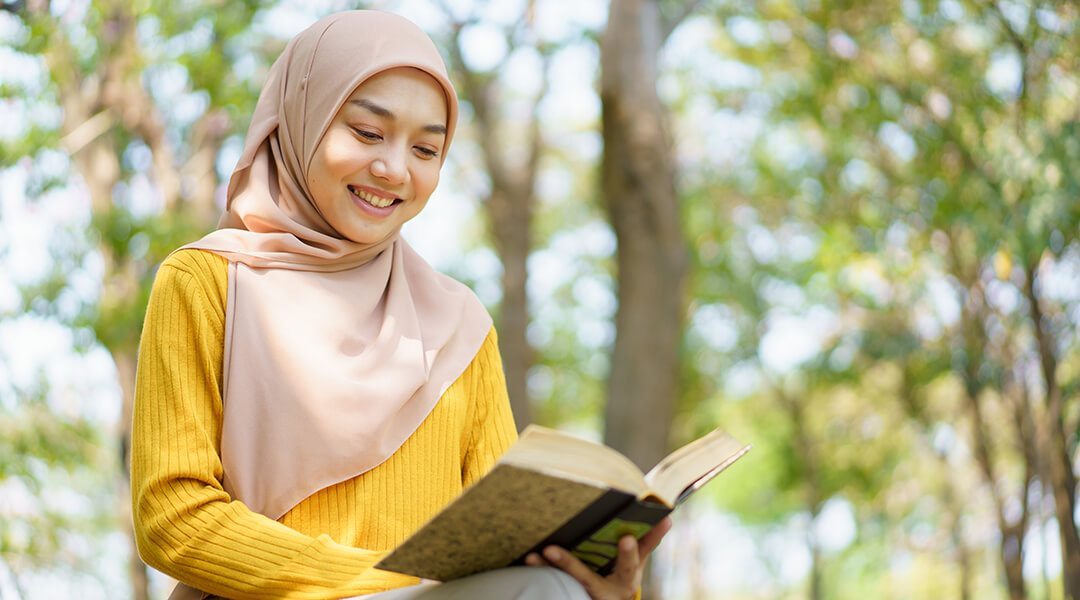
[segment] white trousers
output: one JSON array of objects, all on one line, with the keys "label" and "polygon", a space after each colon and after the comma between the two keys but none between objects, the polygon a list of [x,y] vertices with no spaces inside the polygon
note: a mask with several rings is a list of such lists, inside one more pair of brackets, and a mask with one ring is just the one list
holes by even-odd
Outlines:
[{"label": "white trousers", "polygon": [[426,583],[369,595],[355,597],[356,600],[590,600],[584,588],[574,579],[563,571],[549,567],[535,567],[519,566],[490,571],[444,583]]}]

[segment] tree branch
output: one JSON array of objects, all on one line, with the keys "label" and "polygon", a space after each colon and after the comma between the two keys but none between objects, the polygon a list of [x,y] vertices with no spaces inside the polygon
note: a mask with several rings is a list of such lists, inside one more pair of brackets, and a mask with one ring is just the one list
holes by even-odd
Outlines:
[{"label": "tree branch", "polygon": [[110,110],[106,108],[83,122],[61,138],[59,143],[66,150],[69,155],[74,155],[98,137],[108,131],[115,122]]},{"label": "tree branch", "polygon": [[24,10],[26,4],[25,0],[0,0],[0,11],[5,11],[17,14],[23,10]]},{"label": "tree branch", "polygon": [[665,42],[675,29],[702,4],[705,0],[686,0],[682,7],[681,11],[671,19],[666,19],[662,25],[661,42],[661,46]]},{"label": "tree branch", "polygon": [[1006,33],[1023,57],[1027,51],[1027,43],[1012,27],[1008,19],[1001,10],[1000,4],[991,0],[984,5],[989,8],[1001,23]]},{"label": "tree branch", "polygon": [[550,55],[543,53],[543,65],[541,69],[541,84],[532,104],[532,120],[529,133],[529,152],[526,163],[524,182],[524,187],[530,191],[534,189],[543,145],[540,120],[538,112],[540,103],[547,93],[549,88],[548,73],[550,65]]}]

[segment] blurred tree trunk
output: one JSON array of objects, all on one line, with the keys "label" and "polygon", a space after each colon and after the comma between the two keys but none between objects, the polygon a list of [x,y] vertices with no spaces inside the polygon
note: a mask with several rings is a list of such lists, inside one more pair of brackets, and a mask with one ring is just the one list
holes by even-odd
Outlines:
[{"label": "blurred tree trunk", "polygon": [[[955,549],[957,566],[959,570],[959,600],[972,600],[972,594],[974,573],[972,551],[968,548],[964,539],[961,514],[962,516],[965,503],[958,499],[952,481],[946,481],[944,499],[950,510],[951,525],[950,530],[950,536]],[[939,455],[943,469],[948,469],[947,456]]]},{"label": "blurred tree trunk", "polygon": [[[675,154],[666,111],[657,92],[657,59],[664,40],[697,3],[687,2],[680,17],[666,23],[655,0],[611,0],[607,25],[600,42],[603,154],[601,168],[601,196],[617,239],[618,306],[615,318],[616,334],[613,346],[605,412],[605,443],[620,451],[642,468],[649,468],[666,453],[679,385],[679,351],[685,307],[684,293],[689,266],[683,238],[679,198],[675,183]],[[660,597],[649,568],[641,592],[645,600]]]},{"label": "blurred tree trunk", "polygon": [[[1065,599],[1080,600],[1080,538],[1076,527],[1077,483],[1073,458],[1075,442],[1069,443],[1064,420],[1065,411],[1065,397],[1058,380],[1058,358],[1037,285],[1040,263],[1046,253],[1051,253],[1044,232],[1036,233],[1033,241],[1027,238],[1028,232],[1021,232],[1020,247],[1024,279],[1023,292],[1028,302],[1029,322],[1034,334],[1045,396],[1046,413],[1044,423],[1046,437],[1041,445],[1050,475],[1059,530],[1062,559],[1062,575]],[[1060,60],[1050,51],[1052,41],[1035,23],[1013,24],[1000,4],[989,3],[990,10],[1020,58],[1020,88],[1013,115],[1013,125],[1017,138],[1025,147],[1025,151],[1033,156],[1041,155],[1044,141],[1032,142],[1036,137],[1043,138],[1037,127],[1050,107],[1046,74],[1053,71]],[[1029,207],[1035,198],[1036,183],[1030,179],[1021,180],[1016,206]],[[1055,3],[1046,3],[1039,10],[1056,10]],[[1080,114],[1074,112],[1073,123]],[[1071,18],[1076,19],[1075,6]]]},{"label": "blurred tree trunk", "polygon": [[[165,122],[141,80],[142,63],[136,41],[136,14],[132,4],[115,0],[98,5],[104,17],[99,29],[99,61],[92,72],[82,72],[78,54],[61,31],[56,31],[45,54],[46,66],[59,91],[64,116],[61,128],[61,141],[88,192],[94,218],[107,220],[115,210],[113,194],[124,178],[120,158],[127,142],[115,132],[121,129],[144,142],[152,154],[152,182],[165,203],[166,218],[175,224],[193,221],[211,223],[214,209],[213,196],[217,180],[213,163],[225,135],[221,115],[208,110],[193,127],[191,158],[181,166],[166,133]],[[117,474],[116,495],[131,551],[129,569],[134,600],[149,600],[148,572],[137,551],[131,520],[129,465],[132,414],[139,333],[139,325],[129,322],[133,305],[140,303],[140,289],[153,275],[111,237],[110,232],[100,231],[98,251],[104,262],[104,276],[98,306],[105,329],[98,327],[97,336],[112,355],[122,393],[120,444],[122,470]],[[181,193],[182,173],[197,182],[185,198]],[[31,10],[42,11],[32,16],[49,23],[48,5],[42,4]],[[133,318],[141,319],[141,311],[136,310]]]},{"label": "blurred tree trunk", "polygon": [[[534,101],[527,129],[527,140],[517,162],[506,158],[519,153],[507,152],[513,143],[506,134],[505,124],[497,116],[498,79],[493,75],[474,72],[467,66],[462,54],[460,35],[466,23],[454,22],[453,38],[449,46],[451,64],[458,73],[462,95],[472,105],[479,144],[490,181],[491,189],[484,201],[496,250],[503,267],[501,300],[498,317],[499,346],[503,361],[511,407],[519,432],[532,421],[527,388],[527,377],[534,360],[533,350],[526,336],[529,319],[527,291],[527,261],[532,248],[532,223],[536,201],[535,184],[542,147],[542,141],[536,108],[546,92],[546,67],[540,75],[542,82]],[[507,59],[514,50],[513,36],[508,34]],[[497,74],[506,64],[506,58],[492,71]],[[525,9],[525,15],[531,13],[531,2]],[[452,12],[444,5],[444,10],[449,16]]]},{"label": "blurred tree trunk", "polygon": [[[79,72],[75,50],[59,35],[45,56],[47,66],[59,88],[64,117],[62,142],[90,195],[92,212],[96,216],[108,214],[112,207],[112,190],[122,180],[117,144],[110,132],[122,117],[139,113],[117,112],[118,105],[126,100],[126,95],[131,87],[131,62],[134,58],[134,13],[119,4],[111,6],[101,42],[104,48],[101,69],[88,77]],[[122,348],[108,347],[116,366],[122,391],[121,433],[120,448],[122,469],[116,481],[117,504],[123,508],[119,513],[127,522],[121,526],[129,541],[129,572],[134,600],[149,600],[148,577],[146,567],[139,557],[130,520],[130,489],[128,464],[134,367],[136,347]],[[138,294],[138,281],[129,277],[130,268],[124,256],[119,256],[106,244],[99,247],[105,267],[104,280],[100,298],[103,308]],[[135,72],[134,87],[141,89]]]},{"label": "blurred tree trunk", "polygon": [[1042,380],[1046,396],[1046,411],[1042,449],[1045,453],[1052,484],[1055,509],[1059,528],[1065,598],[1075,600],[1080,598],[1080,539],[1075,522],[1077,481],[1067,443],[1064,422],[1064,394],[1057,380],[1057,359],[1052,340],[1046,329],[1046,324],[1036,287],[1037,267],[1041,256],[1025,263],[1024,293],[1029,303],[1030,319],[1037,342]]},{"label": "blurred tree trunk", "polygon": [[1027,596],[1023,574],[1023,564],[1025,536],[1028,519],[1028,498],[1032,480],[1030,471],[1025,468],[1025,474],[1021,492],[1021,515],[1016,520],[1009,520],[1005,501],[998,489],[999,483],[996,478],[991,456],[990,443],[987,437],[988,429],[977,392],[966,386],[965,402],[972,414],[972,427],[974,436],[975,458],[992,496],[1001,537],[998,550],[1010,600],[1025,600]]},{"label": "blurred tree trunk", "polygon": [[[960,494],[960,490],[951,465],[948,450],[935,447],[930,443],[930,447],[944,475],[941,494],[943,504],[947,509],[950,523],[949,536],[954,549],[956,566],[959,571],[959,586],[958,595],[961,600],[971,600],[975,574],[973,553],[965,541],[963,525],[967,504]],[[924,403],[919,403],[914,387],[924,380],[914,373],[911,362],[904,362],[903,366],[901,392],[900,396],[906,415],[922,429],[924,439],[931,440],[935,422],[933,418],[928,412]]]},{"label": "blurred tree trunk", "polygon": [[121,434],[121,449],[124,459],[122,463],[124,469],[117,486],[122,508],[120,512],[125,521],[122,529],[131,541],[133,554],[129,562],[129,569],[133,590],[133,599],[140,600],[149,598],[149,582],[147,568],[140,558],[136,549],[132,517],[131,492],[129,473],[129,462],[132,428],[132,420],[137,352],[129,352],[117,351],[112,353],[117,369],[123,395]]},{"label": "blurred tree trunk", "polygon": [[[952,275],[962,284],[964,293],[961,311],[961,323],[964,365],[959,373],[964,383],[964,405],[971,418],[972,440],[974,458],[993,500],[995,515],[1001,536],[998,551],[1010,600],[1027,600],[1023,571],[1024,546],[1030,512],[1029,497],[1032,483],[1037,470],[1033,449],[1035,440],[1031,434],[1029,413],[1026,406],[1014,400],[1013,428],[1016,432],[1018,445],[1022,448],[1023,470],[1018,495],[1020,514],[1012,519],[996,472],[992,437],[996,427],[989,423],[984,413],[984,392],[992,386],[1005,402],[1012,400],[1011,396],[1018,393],[1007,375],[998,380],[989,381],[980,373],[985,365],[1002,365],[1006,374],[1013,361],[1009,336],[997,348],[985,334],[992,310],[986,303],[986,291],[980,279],[978,257],[974,257],[975,262],[965,259],[962,250],[964,235],[954,231],[951,235],[950,267]],[[996,348],[997,355],[993,358],[987,355]]]},{"label": "blurred tree trunk", "polygon": [[605,441],[643,467],[651,466],[666,452],[678,385],[678,354],[684,310],[684,291],[688,265],[680,219],[679,200],[675,185],[675,160],[666,111],[657,93],[657,57],[665,34],[657,3],[652,0],[612,0],[607,27],[601,39],[601,90],[604,149],[601,170],[602,197],[617,238],[618,309],[605,416]]},{"label": "blurred tree trunk", "polygon": [[823,564],[821,546],[815,528],[816,521],[821,512],[825,499],[822,489],[819,473],[820,460],[816,451],[813,435],[806,430],[806,408],[798,398],[775,385],[774,390],[781,408],[785,412],[794,434],[793,445],[798,461],[797,470],[801,475],[803,494],[810,519],[806,537],[807,544],[811,559],[809,578],[809,600],[820,600],[824,597],[823,586]]},{"label": "blurred tree trunk", "polygon": [[991,456],[990,443],[987,437],[988,429],[977,392],[970,384],[965,386],[966,390],[965,397],[966,403],[972,414],[972,426],[974,438],[974,454],[980,470],[992,495],[1001,538],[998,549],[1008,593],[1010,600],[1026,600],[1027,596],[1023,574],[1024,543],[1029,511],[1028,498],[1032,480],[1030,471],[1026,468],[1021,493],[1021,516],[1013,521],[1008,518],[1005,500],[999,490]]},{"label": "blurred tree trunk", "polygon": [[518,430],[524,429],[532,420],[527,387],[527,375],[533,363],[533,351],[526,334],[529,321],[527,290],[527,262],[531,249],[531,227],[534,202],[532,176],[527,182],[493,184],[492,192],[487,199],[495,246],[503,266],[502,283],[502,298],[499,309],[499,345],[503,361],[511,407]]}]

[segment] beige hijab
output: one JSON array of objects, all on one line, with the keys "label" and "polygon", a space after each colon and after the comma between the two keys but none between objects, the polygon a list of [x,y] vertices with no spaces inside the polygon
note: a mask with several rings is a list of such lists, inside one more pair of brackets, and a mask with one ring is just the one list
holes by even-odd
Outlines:
[{"label": "beige hijab", "polygon": [[224,410],[221,450],[226,491],[255,510],[275,520],[312,493],[372,469],[390,457],[420,425],[452,382],[461,375],[481,346],[492,324],[487,312],[469,288],[433,270],[396,232],[376,244],[357,244],[335,231],[312,203],[305,175],[317,145],[337,112],[358,85],[378,72],[407,65],[428,72],[442,87],[447,99],[447,149],[455,129],[458,101],[436,47],[416,25],[394,14],[372,11],[348,11],[325,17],[295,37],[272,66],[259,98],[239,163],[229,182],[227,207],[217,230],[188,247],[210,250],[229,259],[229,286],[225,329]]}]

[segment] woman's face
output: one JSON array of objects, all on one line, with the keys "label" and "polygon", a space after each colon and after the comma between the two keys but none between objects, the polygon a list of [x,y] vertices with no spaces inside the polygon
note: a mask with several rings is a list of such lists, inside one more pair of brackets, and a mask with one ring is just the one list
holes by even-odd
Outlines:
[{"label": "woman's face", "polygon": [[446,137],[447,110],[445,96],[439,84],[429,75],[415,68],[402,67],[380,72],[358,86],[340,109],[316,148],[307,172],[307,183],[316,207],[333,228],[352,241],[369,244],[383,240],[423,208],[438,181]]}]

